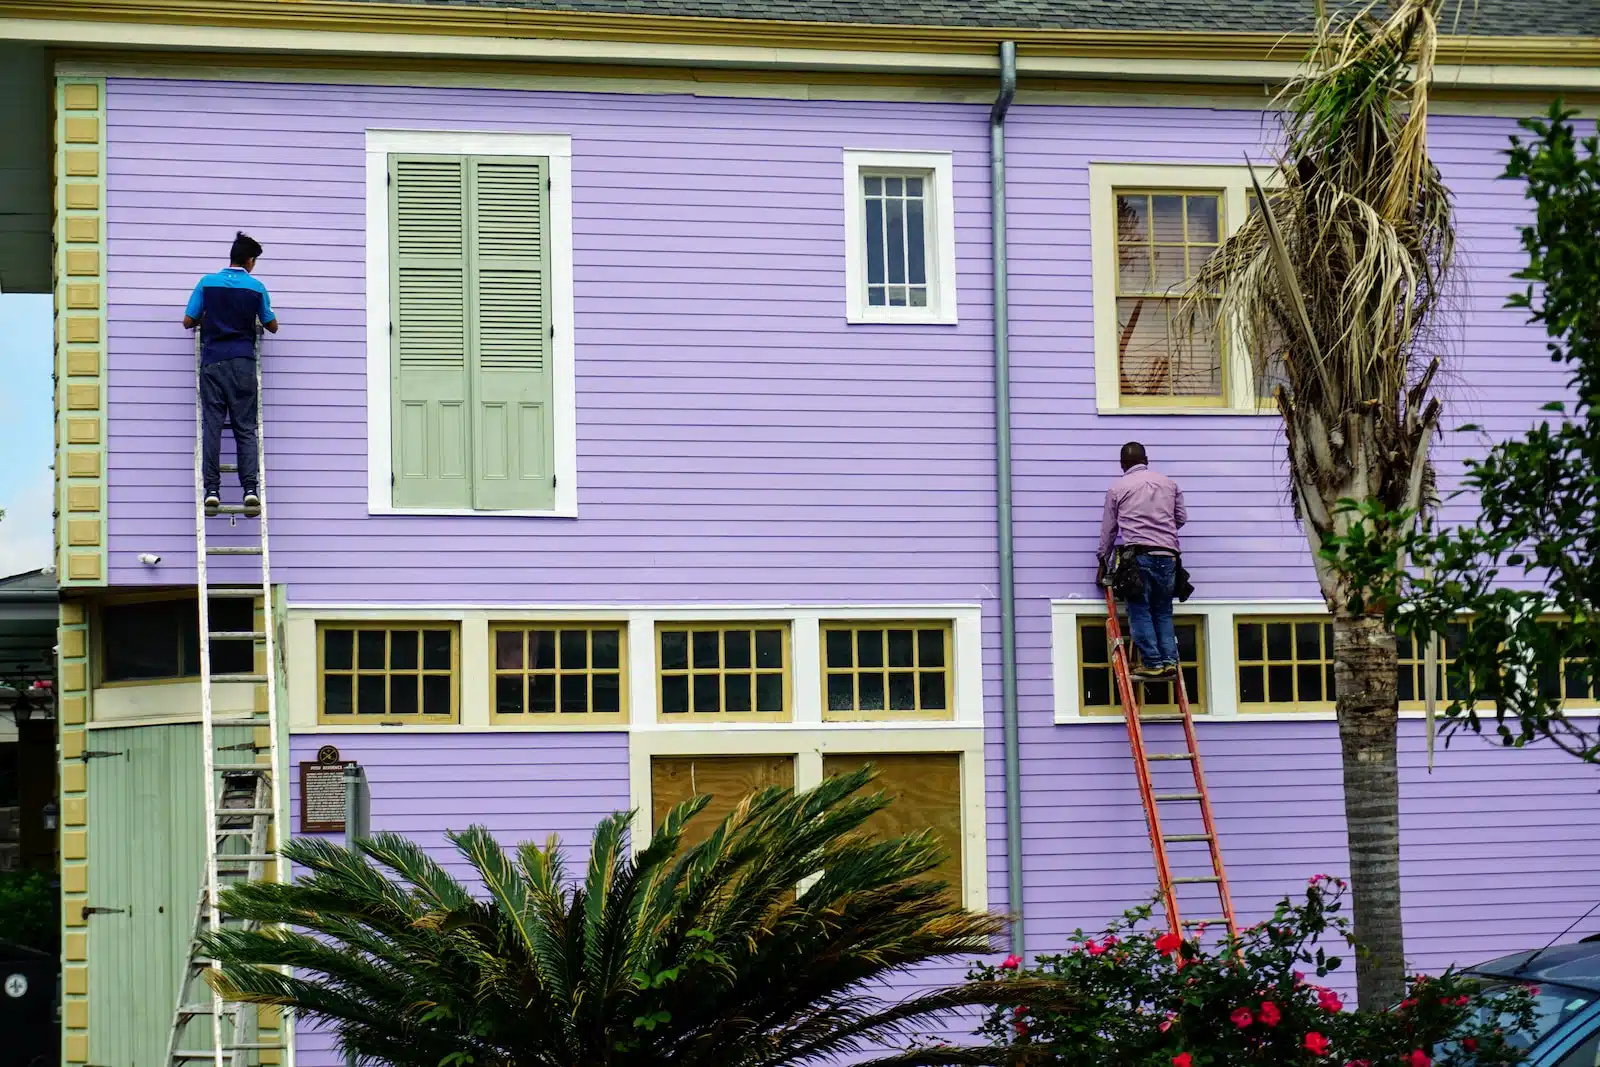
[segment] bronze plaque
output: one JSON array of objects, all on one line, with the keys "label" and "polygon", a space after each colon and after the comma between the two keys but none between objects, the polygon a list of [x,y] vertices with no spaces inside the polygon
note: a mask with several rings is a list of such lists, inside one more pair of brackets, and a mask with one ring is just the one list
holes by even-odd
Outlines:
[{"label": "bronze plaque", "polygon": [[319,749],[316,762],[303,762],[299,764],[300,788],[300,810],[299,833],[342,833],[345,829],[346,802],[344,781],[345,765],[334,745],[324,745]]}]

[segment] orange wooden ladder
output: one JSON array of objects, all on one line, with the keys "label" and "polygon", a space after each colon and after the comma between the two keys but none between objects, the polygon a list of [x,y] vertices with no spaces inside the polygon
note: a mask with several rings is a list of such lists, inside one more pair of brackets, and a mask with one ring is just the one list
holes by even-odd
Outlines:
[{"label": "orange wooden ladder", "polygon": [[[1175,687],[1179,714],[1159,718],[1181,720],[1187,751],[1174,753],[1147,753],[1143,725],[1130,668],[1128,644],[1121,636],[1114,593],[1106,588],[1107,633],[1113,671],[1123,709],[1154,858],[1160,892],[1171,932],[1185,937],[1190,929],[1225,922],[1229,936],[1236,935],[1237,929],[1218,836],[1181,668],[1172,683]],[[1208,845],[1212,875],[1174,878],[1168,856],[1168,844],[1203,841]],[[1198,920],[1182,920],[1176,887],[1188,884],[1210,885],[1215,887],[1221,914]],[[1188,761],[1194,780],[1194,792],[1156,793],[1152,781],[1151,764],[1164,761]],[[1163,804],[1198,803],[1203,832],[1199,834],[1163,834],[1160,809]]]}]

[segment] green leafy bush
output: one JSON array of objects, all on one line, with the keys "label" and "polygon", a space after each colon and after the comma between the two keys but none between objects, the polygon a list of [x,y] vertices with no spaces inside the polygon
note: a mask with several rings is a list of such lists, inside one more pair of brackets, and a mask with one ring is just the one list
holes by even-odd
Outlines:
[{"label": "green leafy bush", "polygon": [[39,950],[54,955],[59,951],[59,920],[57,887],[51,873],[33,869],[0,872],[0,940]]},{"label": "green leafy bush", "polygon": [[1328,934],[1347,941],[1348,921],[1340,914],[1345,882],[1320,875],[1311,879],[1302,903],[1282,901],[1271,919],[1213,947],[1168,932],[1146,931],[1152,908],[1134,909],[1097,939],[1078,932],[1068,953],[1039,958],[1031,969],[1012,956],[998,967],[977,967],[974,980],[1050,980],[1061,986],[1047,1010],[1028,1005],[993,1010],[981,1032],[1013,1049],[1017,1063],[1058,1063],[1081,1067],[1267,1067],[1464,1067],[1468,1064],[1513,1064],[1522,1058],[1514,1039],[1533,1025],[1532,997],[1519,989],[1486,994],[1479,982],[1455,972],[1408,978],[1406,999],[1389,1011],[1346,1011],[1341,994],[1319,982],[1343,963],[1318,945]]}]

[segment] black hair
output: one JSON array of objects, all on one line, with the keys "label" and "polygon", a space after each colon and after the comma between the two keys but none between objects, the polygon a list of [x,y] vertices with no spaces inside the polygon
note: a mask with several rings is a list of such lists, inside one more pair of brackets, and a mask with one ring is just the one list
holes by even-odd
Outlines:
[{"label": "black hair", "polygon": [[1120,456],[1121,467],[1125,470],[1133,466],[1149,463],[1144,446],[1141,442],[1131,441],[1124,444],[1121,449]]},{"label": "black hair", "polygon": [[254,239],[240,231],[236,235],[230,250],[230,261],[232,265],[243,265],[250,260],[259,257],[263,251],[262,246]]}]

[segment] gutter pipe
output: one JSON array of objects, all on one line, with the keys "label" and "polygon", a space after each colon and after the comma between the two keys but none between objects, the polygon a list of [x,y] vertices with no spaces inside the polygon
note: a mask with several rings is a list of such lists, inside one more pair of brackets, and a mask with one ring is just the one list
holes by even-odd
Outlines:
[{"label": "gutter pipe", "polygon": [[990,114],[991,166],[991,223],[993,278],[993,333],[996,435],[997,531],[1000,595],[1007,885],[1011,952],[1024,955],[1022,850],[1011,465],[1012,455],[1009,346],[1009,314],[1005,174],[1005,118],[1016,94],[1016,43],[1008,40],[999,45],[1000,88]]}]

